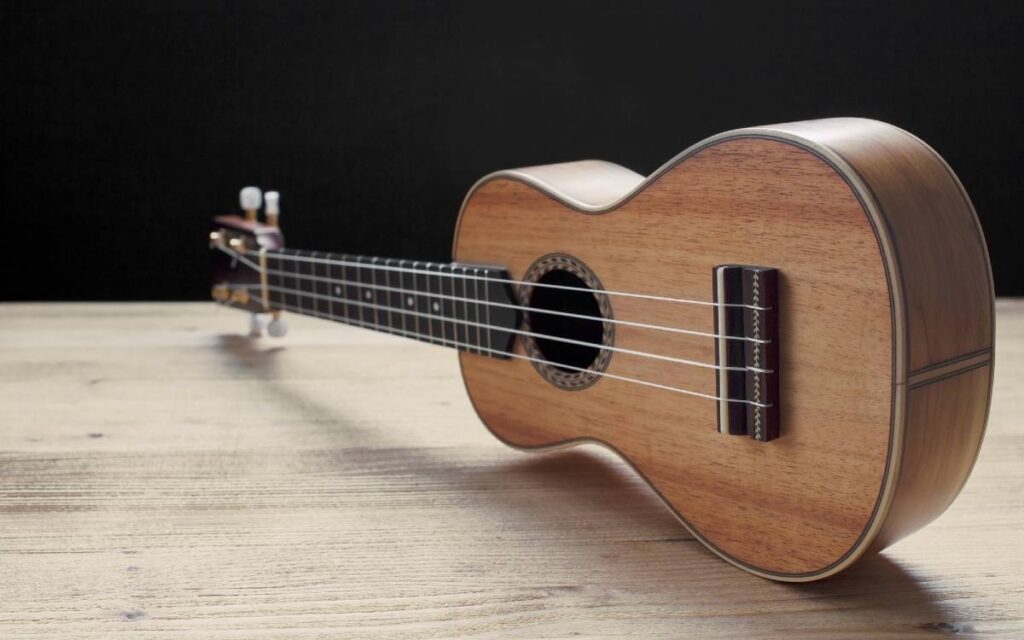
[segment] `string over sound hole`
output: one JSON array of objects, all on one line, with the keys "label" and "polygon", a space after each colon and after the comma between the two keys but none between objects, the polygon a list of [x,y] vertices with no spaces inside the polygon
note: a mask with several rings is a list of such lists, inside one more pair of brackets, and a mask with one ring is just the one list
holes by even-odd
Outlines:
[{"label": "string over sound hole", "polygon": [[535,359],[534,366],[543,377],[556,386],[568,390],[579,390],[594,384],[608,365],[611,352],[600,347],[612,345],[614,338],[614,323],[603,321],[611,319],[611,307],[607,296],[602,293],[601,283],[587,266],[574,257],[561,254],[552,254],[539,259],[530,269],[523,280],[534,283],[538,286],[523,285],[520,289],[520,303],[529,309],[524,317],[524,329],[533,335],[525,336],[523,342],[527,353]]}]

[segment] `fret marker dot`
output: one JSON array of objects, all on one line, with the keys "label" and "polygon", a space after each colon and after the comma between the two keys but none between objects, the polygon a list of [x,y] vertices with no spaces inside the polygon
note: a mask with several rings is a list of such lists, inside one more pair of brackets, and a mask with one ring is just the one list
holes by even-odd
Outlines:
[{"label": "fret marker dot", "polygon": [[364,295],[364,297],[368,300],[372,299],[372,294],[370,291],[366,291]]},{"label": "fret marker dot", "polygon": [[341,288],[340,286],[336,286],[335,285],[334,290],[335,295],[341,295]]},{"label": "fret marker dot", "polygon": [[406,300],[406,302],[407,306],[412,307],[414,304],[414,299],[412,296],[408,296]]},{"label": "fret marker dot", "polygon": [[433,301],[432,307],[433,311],[438,312],[440,311],[440,306],[439,302],[435,301],[434,303]]}]

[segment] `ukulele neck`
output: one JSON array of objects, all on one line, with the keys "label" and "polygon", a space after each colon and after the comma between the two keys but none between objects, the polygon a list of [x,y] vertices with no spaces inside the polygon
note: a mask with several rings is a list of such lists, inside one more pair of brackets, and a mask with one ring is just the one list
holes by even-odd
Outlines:
[{"label": "ukulele neck", "polygon": [[427,262],[285,249],[264,252],[260,257],[261,283],[271,308],[340,322],[494,357],[506,357],[511,350],[520,316],[510,285],[509,273],[501,267],[452,263],[440,264]]}]

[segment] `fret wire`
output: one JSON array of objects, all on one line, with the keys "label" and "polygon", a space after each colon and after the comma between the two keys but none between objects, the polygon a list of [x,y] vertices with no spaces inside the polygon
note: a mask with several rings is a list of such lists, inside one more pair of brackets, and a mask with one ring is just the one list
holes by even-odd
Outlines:
[{"label": "fret wire", "polygon": [[[426,275],[424,265],[422,273],[413,274],[414,279],[417,281],[416,289],[424,291],[424,294],[416,297],[416,309],[417,313],[429,312],[430,294],[429,280]],[[433,344],[434,340],[431,321],[428,319],[423,320],[425,325],[424,329],[421,333],[427,336],[429,342]]]},{"label": "fret wire", "polygon": [[297,267],[293,276],[293,281],[296,291],[296,299],[299,309],[304,311],[301,313],[306,313],[305,309],[304,298],[300,282],[301,282],[300,278],[301,274],[300,269],[304,266],[300,264]]},{"label": "fret wire", "polygon": [[444,264],[437,264],[437,285],[441,295],[439,300],[442,328],[442,335],[444,339],[450,341],[454,340],[454,324],[447,319],[452,317],[447,306],[451,303],[444,298],[451,294],[446,292],[446,282],[448,282],[444,276]]},{"label": "fret wire", "polygon": [[[467,301],[466,282],[465,278],[457,281],[461,284],[462,290],[460,294],[462,305],[462,317],[467,320],[471,320],[469,314],[469,309]],[[470,325],[464,325],[463,330],[464,343],[471,344],[470,333]],[[465,275],[465,268],[456,264],[452,267],[454,273],[456,269],[463,269],[463,275]],[[455,302],[458,304],[459,300]]]},{"label": "fret wire", "polygon": [[[386,284],[393,289],[388,294],[389,300],[391,305],[398,317],[398,323],[400,323],[403,331],[408,331],[405,309],[401,295],[397,293],[398,289],[392,286],[392,279],[390,272],[386,279]],[[385,258],[385,266],[391,266],[397,259]],[[399,277],[401,277],[401,272],[396,272]]]},{"label": "fret wire", "polygon": [[[601,293],[611,296],[620,296],[655,300],[665,302],[714,307],[740,307],[758,310],[771,310],[771,308],[741,303],[730,303],[671,297],[631,292],[626,292],[602,289]],[[489,278],[486,272],[482,279],[496,282],[521,285],[522,286],[550,288],[564,290],[589,292],[594,290],[586,287],[576,287],[546,283],[524,281],[506,278]],[[288,259],[295,261],[309,261],[311,258],[300,255],[298,250],[282,249],[277,252]],[[353,259],[357,259],[361,257],[344,255],[335,261],[343,263]],[[379,269],[386,269],[389,267],[368,267]],[[395,268],[400,271],[407,268]],[[466,275],[466,278],[477,277]]]},{"label": "fret wire", "polygon": [[[426,286],[427,296],[424,300],[424,303],[428,312],[431,312],[431,306],[433,303],[430,296],[431,292],[429,269],[428,265],[424,274],[424,282]],[[434,339],[434,319],[428,318],[427,322],[428,326],[428,329],[432,343]]]},{"label": "fret wire", "polygon": [[427,265],[428,271],[428,279],[431,283],[431,288],[439,293],[435,298],[431,298],[428,302],[430,313],[437,314],[438,319],[434,325],[435,335],[443,345],[446,338],[446,326],[444,320],[442,299],[443,291],[443,285],[439,274],[440,270],[440,266],[429,261]]},{"label": "fret wire", "polygon": [[[322,306],[318,301],[317,310],[333,317],[332,309],[333,303],[333,293],[330,288],[328,277],[315,275],[320,271],[314,264],[313,273],[314,277],[317,277],[320,281],[312,287],[313,292],[319,295],[329,298],[323,301]],[[321,255],[327,256],[331,255],[325,252]]]},{"label": "fret wire", "polygon": [[331,264],[324,264],[323,276],[324,280],[323,285],[323,291],[332,298],[329,303],[328,313],[333,316],[341,315],[336,313],[335,312],[335,304],[334,293],[331,282]]},{"label": "fret wire", "polygon": [[[388,315],[388,325],[397,328],[398,324],[398,321],[395,316],[396,312],[401,308],[394,305],[394,292],[389,290],[382,293],[385,305],[389,308]],[[391,284],[390,277],[390,271],[385,271],[385,286],[390,288]],[[384,258],[384,266],[389,266],[390,259]]]},{"label": "fret wire", "polygon": [[353,295],[350,299],[350,304],[359,309],[360,317],[362,321],[372,325],[372,310],[365,309],[359,304],[362,300],[363,292],[363,272],[362,265],[354,266]]},{"label": "fret wire", "polygon": [[[416,290],[425,290],[425,295],[416,297],[416,312],[429,311],[429,283],[424,273],[416,273],[413,277],[417,283]],[[433,343],[433,334],[430,320],[425,320],[425,330],[420,332],[428,337],[429,342]],[[413,264],[418,264],[418,260],[417,262]]]},{"label": "fret wire", "polygon": [[[456,283],[455,276],[455,265],[448,265],[448,276],[447,280],[450,293],[453,299],[449,302],[451,311],[451,317],[456,320],[459,316],[455,287]],[[453,325],[453,331],[454,337],[457,342],[465,342],[463,333],[464,333],[465,324],[457,323]]]},{"label": "fret wire", "polygon": [[[301,275],[298,268],[302,265],[297,265],[293,278],[295,289],[296,287],[296,299],[300,310],[304,310],[303,298],[301,289],[299,285],[299,275]],[[305,313],[305,311],[300,311],[300,313]]]},{"label": "fret wire", "polygon": [[[409,311],[415,311],[416,298],[415,293],[409,293],[410,289],[413,289],[415,285],[414,280],[409,274],[403,273],[399,274],[399,286],[405,291],[399,293],[400,302],[405,313],[405,322],[404,326],[407,330],[419,333],[419,327],[414,316],[410,315]],[[398,264],[404,264],[410,262],[405,260],[400,260]]]},{"label": "fret wire", "polygon": [[[369,300],[375,300],[375,292],[377,283],[376,280],[376,270],[371,268],[370,272],[371,282],[373,286],[373,290],[365,289],[363,292],[364,299]],[[380,320],[380,309],[376,306],[373,307],[374,321],[375,326],[379,329],[381,325]],[[376,257],[370,258],[371,266],[375,266]]]},{"label": "fret wire", "polygon": [[[341,312],[348,320],[348,296],[341,296],[342,300],[341,307]],[[345,267],[336,264],[331,266],[331,269],[341,269],[341,277],[334,280],[338,282],[345,280]],[[336,283],[335,287],[335,293],[339,295],[345,291],[345,286]]]},{"label": "fret wire", "polygon": [[[316,282],[310,279],[308,283],[304,277],[302,280],[302,290],[309,299],[309,311],[313,313],[319,313],[319,309],[315,306],[320,302],[312,296],[315,292]],[[310,262],[308,275],[312,276],[312,270],[316,263],[314,262]],[[315,251],[311,253],[315,259],[316,253]],[[299,275],[307,275],[300,270]]]},{"label": "fret wire", "polygon": [[[376,270],[371,270],[371,282],[372,286],[371,295],[366,299],[379,306],[378,311],[378,320],[381,327],[393,327],[390,315],[390,309],[387,303],[387,293],[380,291],[377,287],[379,275]],[[380,259],[375,257],[370,259],[371,265],[376,265]]]},{"label": "fret wire", "polygon": [[[403,331],[407,331],[406,320],[406,316],[404,312],[403,301],[398,297],[396,305],[396,292],[393,290],[388,293],[392,306],[399,311],[400,318]],[[391,287],[391,272],[387,272],[386,282],[387,286]],[[391,266],[392,259],[389,258],[385,260],[385,265]]]},{"label": "fret wire", "polygon": [[[402,275],[403,287],[407,281],[411,286],[405,287],[407,291],[411,290],[412,292],[411,296],[412,304],[408,305],[414,312],[417,307],[419,294],[415,275],[404,273]],[[420,334],[421,332],[420,324],[418,316],[413,316],[412,315],[416,334]],[[412,262],[413,266],[415,267],[416,262]]]},{"label": "fret wire", "polygon": [[[314,295],[318,293],[318,288],[323,284],[314,281],[310,287],[310,293]],[[322,300],[318,297],[313,299],[313,306],[319,314]],[[316,269],[317,263],[310,263],[310,276],[316,277],[315,271]],[[319,252],[313,252],[314,258]]]},{"label": "fret wire", "polygon": [[[407,301],[408,296],[398,293],[398,299],[400,307],[403,309],[403,330],[407,331],[410,329],[409,324],[409,316],[408,311],[413,308],[414,302],[413,298],[413,304],[408,304]],[[399,273],[399,282],[404,285],[405,274]],[[405,260],[400,260],[399,265],[403,264]]]},{"label": "fret wire", "polygon": [[[307,314],[315,312],[316,300],[307,294],[313,293],[307,289],[307,287],[312,287],[316,282],[308,282],[306,277],[308,274],[304,273],[304,269],[300,268],[296,274],[302,278],[297,281],[297,285],[301,292],[302,292],[303,300],[307,297],[309,297],[309,302]],[[315,263],[310,262],[307,266],[310,266]],[[307,307],[304,303],[302,306]]]},{"label": "fret wire", "polygon": [[[386,318],[385,322],[387,327],[395,327],[393,306],[389,303],[391,294],[387,291],[382,292],[374,292],[373,298],[376,303],[381,304],[385,307]],[[389,286],[388,277],[389,271],[384,271],[385,279],[385,286]],[[376,258],[372,263],[377,264],[378,260]],[[387,260],[385,259],[383,264],[387,265]],[[373,282],[376,283],[376,277]]]},{"label": "fret wire", "polygon": [[[774,405],[763,404],[744,399],[723,397],[661,384],[634,378],[612,374],[606,371],[599,371],[546,360],[516,353],[500,351],[489,348],[483,350],[497,356],[515,358],[537,363],[593,374],[625,382],[634,383],[658,389],[721,402],[746,404],[763,408],[768,408]],[[380,331],[404,337],[415,338],[422,338],[422,336],[406,335],[399,329],[390,328]],[[453,343],[446,343],[443,345],[458,348],[468,346],[463,344]],[[367,328],[376,328],[364,323],[355,325]],[[329,320],[339,320],[336,318],[322,318]],[[295,311],[295,306],[290,309],[284,309]]]},{"label": "fret wire", "polygon": [[[310,293],[314,295],[318,295],[318,284],[323,284],[314,281],[309,288]],[[320,311],[322,299],[318,298],[314,298],[313,303],[314,307],[319,314]],[[312,277],[316,277],[315,271],[317,264],[315,263],[310,263],[309,275]],[[315,254],[319,252],[312,252]]]},{"label": "fret wire", "polygon": [[273,263],[274,258],[268,256],[266,264],[267,271],[266,280],[268,286],[267,293],[267,297],[272,306],[278,302],[268,287],[276,283],[276,281],[270,273]]},{"label": "fret wire", "polygon": [[[294,305],[297,301],[297,298],[294,293],[282,293],[281,296],[281,300],[285,305],[290,304]],[[280,286],[286,288],[288,284],[287,281],[286,276],[282,275],[280,277]],[[280,292],[274,291],[275,294]]]},{"label": "fret wire", "polygon": [[[317,296],[317,281],[313,281],[309,283],[308,288],[304,287],[311,299],[310,303],[310,307],[314,312],[319,313],[320,300]],[[307,275],[311,278],[315,278],[314,270],[316,266],[316,262],[311,262],[309,265],[309,271]],[[311,252],[315,255],[319,252]]]},{"label": "fret wire", "polygon": [[[453,317],[457,319],[468,320],[463,308],[461,311],[459,305],[460,295],[457,288],[460,281],[457,277],[457,272],[458,266],[454,263],[449,265],[450,275],[450,286],[453,298],[451,302]],[[469,344],[468,335],[468,325],[460,323],[455,327],[457,340],[465,344]]]},{"label": "fret wire", "polygon": [[439,336],[443,341],[450,340],[449,333],[449,324],[445,322],[444,291],[444,282],[441,276],[441,268],[440,264],[435,265],[431,264],[427,268],[434,268],[432,277],[434,288],[439,294],[436,300],[430,300],[431,311],[437,313],[439,318],[439,326],[440,331]]},{"label": "fret wire", "polygon": [[[469,320],[469,308],[467,300],[466,281],[464,278],[460,278],[457,282],[461,284],[462,317]],[[467,343],[471,343],[470,334],[470,328],[467,324],[463,329],[464,335],[464,341]],[[465,275],[465,267],[453,266],[453,269],[462,269],[462,275]]]},{"label": "fret wire", "polygon": [[[318,283],[314,282],[313,286],[310,287],[311,292],[315,294],[322,294],[322,291],[326,283],[322,281]],[[319,313],[324,309],[326,309],[330,301],[326,301],[316,300],[316,308]],[[310,270],[310,277],[317,277],[316,272],[317,264],[312,264]],[[326,295],[330,296],[330,291],[328,290]],[[324,305],[320,305],[322,301]]]},{"label": "fret wire", "polygon": [[[487,304],[485,307],[485,315],[486,319],[485,321],[488,339],[488,349],[493,351],[493,329],[491,328],[490,307],[490,289],[489,282],[485,280],[484,285],[484,292]],[[484,276],[486,279],[489,275],[489,271],[484,268]]]},{"label": "fret wire", "polygon": [[330,279],[331,273],[331,265],[325,263],[324,268],[324,276],[327,281],[323,284],[328,294],[332,296],[329,302],[329,314],[335,317],[333,292],[331,289]]},{"label": "fret wire", "polygon": [[[459,279],[462,286],[462,293],[463,315],[466,319],[470,319],[470,306],[468,302],[467,283],[466,279]],[[465,328],[466,340],[467,343],[471,343],[470,335],[470,328],[467,324]],[[466,272],[466,267],[460,267],[463,271],[464,276]],[[477,321],[475,314],[472,320]]]},{"label": "fret wire", "polygon": [[[480,318],[480,307],[479,300],[480,300],[478,288],[478,280],[474,279],[473,281],[475,306],[474,313],[474,320],[479,322]],[[479,349],[483,346],[481,338],[480,327],[476,326],[476,343]],[[478,273],[479,269],[474,267],[474,276]]]},{"label": "fret wire", "polygon": [[[395,327],[397,328],[397,323],[395,320],[395,308],[393,304],[392,295],[393,295],[391,291],[383,291],[383,298],[384,304],[388,307],[387,316],[387,322],[388,326]],[[390,287],[390,271],[385,271],[385,286]],[[384,265],[388,267],[388,259],[384,259]]]},{"label": "fret wire", "polygon": [[[285,275],[281,274],[285,271],[274,272],[274,271],[270,269],[268,264],[266,277],[267,285],[277,285],[280,283],[281,286],[287,288],[288,284],[285,280]],[[281,293],[280,292],[271,290],[270,292],[275,295],[281,295],[281,304],[288,304],[289,300],[288,299],[289,294]],[[278,259],[278,257],[274,256],[274,260]],[[267,257],[269,260],[269,255]]]},{"label": "fret wire", "polygon": [[304,297],[302,294],[302,286],[300,283],[299,277],[302,273],[298,270],[303,267],[301,264],[295,267],[295,273],[292,277],[292,280],[295,284],[295,300],[298,304],[300,309],[302,309],[301,313],[307,313]]},{"label": "fret wire", "polygon": [[[471,322],[466,304],[465,280],[462,280],[457,271],[463,267],[455,263],[451,263],[451,268],[453,276],[452,280],[453,296],[454,294],[453,305],[455,314],[457,318],[464,321]],[[471,325],[467,323],[461,325],[460,334],[463,342],[468,345],[472,345],[472,340],[470,335]],[[461,283],[462,290],[458,289]]]},{"label": "fret wire", "polygon": [[[446,336],[446,325],[444,321],[443,308],[440,297],[436,300],[430,299],[429,304],[431,313],[438,314],[436,324],[434,325],[435,335],[439,340],[445,340]],[[440,270],[440,266],[434,263],[428,263],[427,267],[429,272],[428,279],[432,281],[433,287],[439,293],[443,293],[442,281],[439,275]]]},{"label": "fret wire", "polygon": [[346,296],[349,301],[350,310],[354,309],[358,314],[360,322],[365,322],[364,311],[362,307],[352,304],[353,300],[358,301],[360,293],[360,289],[358,285],[359,277],[358,267],[345,266],[346,271],[351,270],[352,277],[346,287],[349,295]]},{"label": "fret wire", "polygon": [[[427,302],[428,312],[433,316],[430,321],[432,325],[433,333],[439,344],[443,344],[444,336],[444,326],[441,314],[442,308],[439,301],[441,299],[428,298]],[[433,270],[434,264],[428,261],[427,266],[427,281],[430,288],[441,293],[441,284],[435,270]]]},{"label": "fret wire", "polygon": [[[404,312],[404,308],[399,295],[393,288],[387,294],[389,302],[393,310],[393,315],[397,314],[398,318],[396,325],[401,324],[403,330],[407,330],[405,323],[406,316]],[[391,288],[392,284],[391,272],[387,272],[386,283]],[[390,266],[393,260],[389,258],[385,260],[385,265]],[[399,277],[402,274],[398,272]]]},{"label": "fret wire", "polygon": [[[379,329],[379,314],[378,310],[368,307],[367,307],[370,317],[370,321],[373,326]],[[366,277],[368,272],[372,276],[375,271],[366,271],[366,266],[365,264],[359,267],[359,275],[358,280],[365,284],[370,280]],[[358,287],[358,297],[355,304],[361,304],[366,300],[365,296],[368,291],[366,287],[362,285]]]}]

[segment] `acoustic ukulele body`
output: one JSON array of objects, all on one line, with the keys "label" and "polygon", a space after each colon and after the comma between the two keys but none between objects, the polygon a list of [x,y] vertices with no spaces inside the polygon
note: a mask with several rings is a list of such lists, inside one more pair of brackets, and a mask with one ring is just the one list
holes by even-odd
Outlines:
[{"label": "acoustic ukulele body", "polygon": [[[873,120],[833,119],[738,130],[712,137],[679,155],[647,179],[610,163],[589,161],[500,172],[481,179],[464,200],[454,243],[454,259],[461,263],[503,265],[514,280],[581,283],[595,292],[590,303],[608,321],[559,325],[567,333],[604,325],[596,340],[607,347],[596,354],[518,337],[510,360],[460,353],[466,388],[481,419],[498,438],[515,447],[534,449],[596,441],[620,453],[652,486],[693,535],[726,560],[761,576],[790,581],[814,580],[836,573],[867,553],[880,550],[939,516],[965,483],[982,441],[990,398],[994,333],[993,290],[986,248],[972,205],[954,174],[932,149],[905,131]],[[715,300],[714,269],[728,264],[763,266],[778,270],[778,437],[768,441],[720,432],[717,370],[679,362],[716,363],[716,307],[671,300]],[[533,304],[535,292],[560,290],[513,286],[523,304]],[[643,325],[685,328],[697,334],[653,330]],[[542,319],[527,313],[526,333]]]}]

